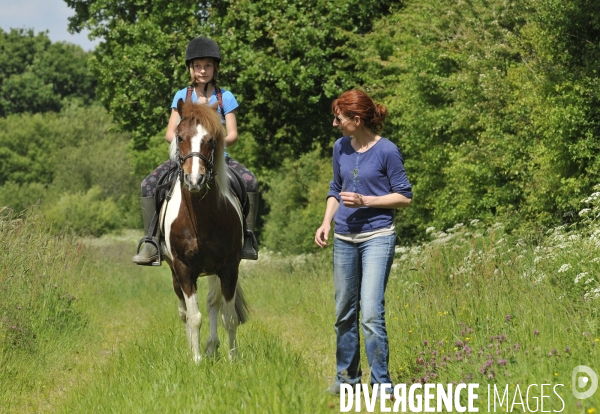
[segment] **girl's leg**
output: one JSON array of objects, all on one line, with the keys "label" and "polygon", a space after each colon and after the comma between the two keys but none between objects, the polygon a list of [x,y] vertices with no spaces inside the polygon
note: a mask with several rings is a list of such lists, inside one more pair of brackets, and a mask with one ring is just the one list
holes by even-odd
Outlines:
[{"label": "girl's leg", "polygon": [[334,238],[334,252],[333,256],[336,311],[336,317],[335,328],[337,343],[336,357],[337,369],[336,383],[332,386],[331,391],[339,393],[339,383],[355,384],[360,382],[362,374],[360,367],[360,338],[359,329],[360,291],[360,258],[358,249],[356,244]]},{"label": "girl's leg", "polygon": [[[146,236],[149,231],[152,221],[156,212],[156,205],[154,197],[158,181],[163,175],[167,173],[171,165],[171,161],[166,161],[159,166],[143,180],[141,186],[142,195],[140,202],[145,233]],[[158,262],[159,257],[157,247],[150,243],[146,242],[143,247],[131,260],[138,265],[152,265],[152,263]],[[156,233],[152,236],[159,236]]]},{"label": "girl's leg", "polygon": [[245,183],[247,192],[254,193],[258,191],[257,179],[255,175],[249,170],[244,166],[235,160],[234,160],[226,156],[226,161],[230,168],[234,169],[241,176]]},{"label": "girl's leg", "polygon": [[377,237],[359,244],[360,255],[362,260],[361,304],[362,316],[362,324],[365,340],[365,347],[371,371],[371,384],[392,384],[389,372],[389,352],[388,339],[385,318],[385,302],[384,295],[394,255],[395,235]]},{"label": "girl's leg", "polygon": [[229,167],[236,171],[243,179],[248,197],[249,205],[248,215],[245,218],[246,222],[246,226],[249,231],[245,237],[244,243],[241,254],[242,259],[256,260],[258,257],[258,247],[253,233],[255,229],[256,220],[258,208],[259,195],[256,176],[244,166],[238,162],[226,156],[226,161]]},{"label": "girl's leg", "polygon": [[167,173],[171,166],[171,162],[169,159],[160,165],[142,181],[141,185],[142,197],[153,197],[155,193],[158,181],[163,175]]}]

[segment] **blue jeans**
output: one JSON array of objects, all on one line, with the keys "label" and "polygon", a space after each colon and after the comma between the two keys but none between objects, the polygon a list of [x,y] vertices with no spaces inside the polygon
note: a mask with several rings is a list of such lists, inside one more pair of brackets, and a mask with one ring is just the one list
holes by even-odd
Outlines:
[{"label": "blue jeans", "polygon": [[384,308],[385,302],[384,295],[394,255],[395,235],[377,237],[361,243],[353,243],[334,238],[334,279],[336,310],[335,328],[337,340],[336,358],[337,362],[337,383],[355,384],[360,382],[362,374],[360,366],[360,349],[359,312],[362,311],[362,326],[367,357],[371,371],[371,384],[392,383],[389,373],[389,351]]}]

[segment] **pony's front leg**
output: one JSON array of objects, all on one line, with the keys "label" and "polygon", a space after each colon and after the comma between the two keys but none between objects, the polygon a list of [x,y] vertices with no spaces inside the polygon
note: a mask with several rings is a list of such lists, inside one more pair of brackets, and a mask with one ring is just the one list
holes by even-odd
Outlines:
[{"label": "pony's front leg", "polygon": [[201,355],[199,349],[199,332],[202,322],[202,316],[198,309],[197,292],[195,291],[190,295],[188,295],[184,292],[186,311],[186,318],[185,322],[186,328],[186,332],[188,339],[188,343],[192,352],[194,362],[199,363],[201,360]]},{"label": "pony's front leg", "polygon": [[214,275],[208,277],[208,281],[209,289],[207,299],[207,309],[209,316],[209,328],[210,332],[206,345],[206,352],[208,356],[214,355],[218,349],[220,342],[217,331],[218,325],[218,315],[221,305],[222,296],[221,292],[220,279]]},{"label": "pony's front leg", "polygon": [[197,363],[201,361],[201,355],[199,351],[199,331],[201,326],[202,318],[198,308],[196,281],[192,279],[188,268],[179,261],[174,260],[173,281],[174,289],[180,300],[179,307],[179,313],[180,317],[185,324],[186,334],[188,341],[188,345],[192,352],[193,356],[193,360]]}]

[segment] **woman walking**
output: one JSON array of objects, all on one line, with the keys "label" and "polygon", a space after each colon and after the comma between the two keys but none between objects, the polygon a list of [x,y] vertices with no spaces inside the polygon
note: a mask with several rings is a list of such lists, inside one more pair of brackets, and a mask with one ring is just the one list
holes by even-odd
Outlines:
[{"label": "woman walking", "polygon": [[[389,372],[389,349],[385,318],[384,295],[394,255],[395,231],[393,221],[396,208],[409,207],[412,197],[411,185],[406,176],[402,156],[397,146],[387,139],[379,135],[387,115],[385,106],[376,104],[367,94],[358,90],[350,90],[342,94],[331,104],[334,115],[333,125],[340,129],[343,136],[336,141],[333,151],[333,178],[330,185],[323,222],[316,232],[314,241],[321,247],[327,246],[332,219],[335,223],[333,263],[336,312],[335,328],[337,343],[336,357],[337,373],[335,382],[329,387],[329,391],[337,394],[342,383],[353,385],[361,381],[359,325],[362,325],[366,351],[371,373],[370,384],[392,384]],[[363,314],[359,324],[359,311]]]}]

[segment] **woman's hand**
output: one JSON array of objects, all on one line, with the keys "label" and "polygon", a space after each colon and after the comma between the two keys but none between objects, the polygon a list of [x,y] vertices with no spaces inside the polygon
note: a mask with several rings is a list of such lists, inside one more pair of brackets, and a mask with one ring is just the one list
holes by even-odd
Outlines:
[{"label": "woman's hand", "polygon": [[346,207],[355,208],[363,207],[367,206],[368,201],[373,197],[371,196],[363,196],[362,194],[351,192],[340,192],[339,194],[342,202]]},{"label": "woman's hand", "polygon": [[317,230],[315,234],[315,242],[318,246],[322,248],[328,245],[327,240],[328,240],[328,236],[331,229],[331,225],[328,223],[323,223]]}]

